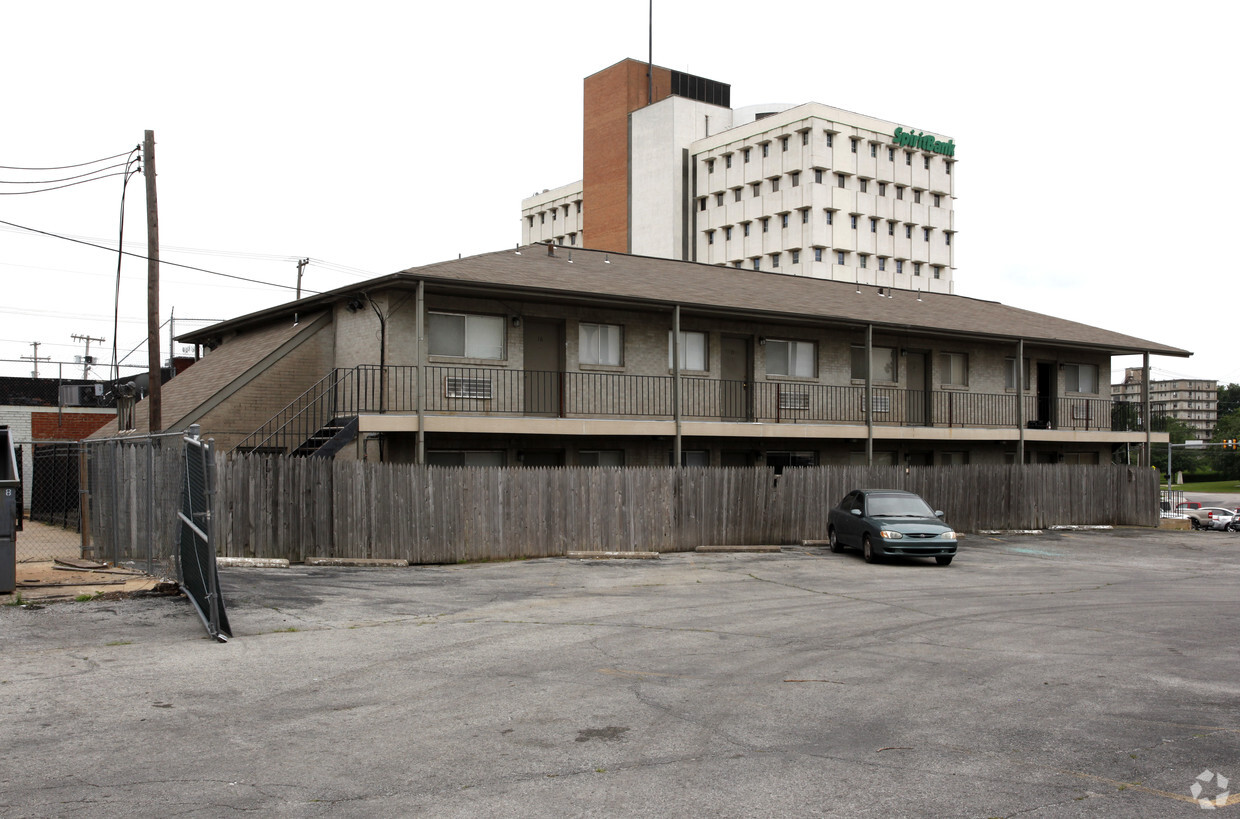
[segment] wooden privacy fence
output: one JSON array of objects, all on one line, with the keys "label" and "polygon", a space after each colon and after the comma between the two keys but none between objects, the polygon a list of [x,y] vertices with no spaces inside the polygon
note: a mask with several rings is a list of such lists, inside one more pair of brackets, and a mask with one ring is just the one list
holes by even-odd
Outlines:
[{"label": "wooden privacy fence", "polygon": [[888,487],[918,492],[959,531],[1042,528],[1060,524],[1158,525],[1158,476],[1154,470],[1123,466],[1030,465],[1024,466],[885,467],[830,466],[788,469],[777,479],[772,468],[483,468],[427,467],[257,455],[217,455],[219,484],[214,515],[220,554],[228,556],[281,557],[297,563],[308,557],[397,558],[420,564],[562,555],[571,550],[644,551],[686,551],[701,545],[784,544],[827,537],[827,511],[854,487]]}]

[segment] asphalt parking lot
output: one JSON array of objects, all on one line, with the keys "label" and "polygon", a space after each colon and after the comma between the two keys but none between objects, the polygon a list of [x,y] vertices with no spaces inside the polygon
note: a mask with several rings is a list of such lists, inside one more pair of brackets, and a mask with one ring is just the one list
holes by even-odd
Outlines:
[{"label": "asphalt parking lot", "polygon": [[1240,786],[1240,534],[1118,530],[1018,536],[969,536],[951,567],[916,561],[870,566],[857,555],[796,546],[775,554],[672,554],[651,562],[543,560],[391,570],[317,568],[220,570],[234,640],[214,644],[182,598],[140,599],[0,608],[0,721],[8,738],[0,758],[0,815],[258,815],[1034,817],[1202,815],[1189,787],[1214,798],[1220,773]]}]

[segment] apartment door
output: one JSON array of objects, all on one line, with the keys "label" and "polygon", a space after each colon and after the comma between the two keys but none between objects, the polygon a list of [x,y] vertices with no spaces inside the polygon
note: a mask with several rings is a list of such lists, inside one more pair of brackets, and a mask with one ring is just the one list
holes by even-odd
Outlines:
[{"label": "apartment door", "polygon": [[929,398],[928,385],[930,381],[928,370],[928,354],[924,351],[910,351],[905,351],[907,383],[906,400],[906,423],[910,425],[929,425],[932,421],[929,409]]},{"label": "apartment door", "polygon": [[1036,365],[1036,417],[1032,426],[1036,428],[1048,429],[1053,426],[1054,419],[1053,415],[1055,394],[1055,367],[1054,362],[1039,361]]},{"label": "apartment door", "polygon": [[524,324],[523,340],[524,356],[523,389],[525,415],[563,416],[563,374],[565,366],[564,324],[559,321],[539,319],[525,319]]},{"label": "apartment door", "polygon": [[752,352],[751,339],[747,337],[724,335],[721,340],[721,389],[720,415],[724,420],[747,421],[752,420]]}]

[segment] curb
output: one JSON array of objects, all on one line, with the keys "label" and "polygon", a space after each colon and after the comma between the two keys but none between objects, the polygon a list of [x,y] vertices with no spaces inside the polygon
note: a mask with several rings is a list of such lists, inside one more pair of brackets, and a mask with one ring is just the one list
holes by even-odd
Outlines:
[{"label": "curb", "polygon": [[647,551],[624,552],[616,551],[568,551],[565,556],[570,559],[595,560],[622,559],[633,560],[648,560],[659,559],[659,552]]},{"label": "curb", "polygon": [[409,566],[408,560],[399,559],[377,559],[355,558],[307,557],[303,564],[307,566],[350,567],[379,567],[404,568]]},{"label": "curb", "polygon": [[234,567],[257,568],[289,568],[290,564],[287,559],[277,558],[255,558],[233,557],[216,557],[216,563],[217,567],[229,568]]},{"label": "curb", "polygon": [[778,553],[782,551],[782,547],[777,545],[703,545],[696,547],[695,551],[701,553]]}]

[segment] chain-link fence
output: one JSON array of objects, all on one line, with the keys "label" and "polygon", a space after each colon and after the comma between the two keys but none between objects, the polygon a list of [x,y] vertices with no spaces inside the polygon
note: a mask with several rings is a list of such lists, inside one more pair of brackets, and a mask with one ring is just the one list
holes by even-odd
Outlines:
[{"label": "chain-link fence", "polygon": [[83,467],[82,450],[78,442],[18,441],[16,451],[21,488],[18,499],[18,517],[16,552],[18,562],[30,562],[83,557],[85,553],[82,526],[81,476]]}]

